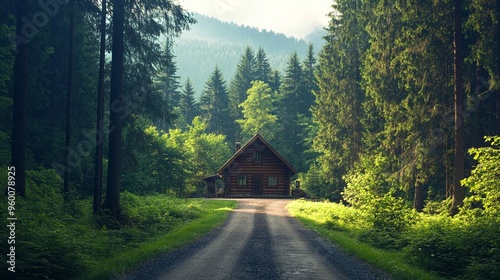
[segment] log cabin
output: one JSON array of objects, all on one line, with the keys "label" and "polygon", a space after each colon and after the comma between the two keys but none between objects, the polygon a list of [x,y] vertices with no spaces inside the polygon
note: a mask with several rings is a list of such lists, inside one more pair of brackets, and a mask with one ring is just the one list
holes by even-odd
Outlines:
[{"label": "log cabin", "polygon": [[235,154],[217,171],[217,175],[224,181],[224,196],[229,197],[256,196],[290,196],[290,190],[291,177],[297,173],[296,169],[273,148],[261,135],[257,133],[243,146],[237,144]]}]

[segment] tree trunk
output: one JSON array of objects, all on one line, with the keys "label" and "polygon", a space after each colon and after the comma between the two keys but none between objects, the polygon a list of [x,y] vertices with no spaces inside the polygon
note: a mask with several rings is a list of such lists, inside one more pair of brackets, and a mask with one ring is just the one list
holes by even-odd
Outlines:
[{"label": "tree trunk", "polygon": [[423,192],[424,189],[421,182],[420,183],[419,179],[417,175],[415,182],[414,191],[415,191],[414,196],[414,203],[413,207],[416,211],[421,212],[422,212],[424,205],[423,197],[424,191]]},{"label": "tree trunk", "polygon": [[93,212],[95,216],[101,211],[102,197],[102,173],[103,169],[102,165],[103,151],[103,141],[104,133],[103,135],[104,105],[104,83],[105,67],[106,21],[106,0],[101,0],[102,2],[100,30],[101,35],[100,42],[100,55],[99,66],[98,89],[97,112],[96,137],[96,147],[94,163],[94,184],[93,207]]},{"label": "tree trunk", "polygon": [[464,191],[460,183],[464,176],[465,145],[464,140],[464,119],[465,115],[464,100],[463,77],[463,55],[462,22],[462,15],[461,0],[455,0],[454,33],[454,41],[455,91],[455,125],[454,129],[455,137],[454,160],[454,175],[452,195],[451,215],[458,213],[458,208],[463,204],[464,196]]},{"label": "tree trunk", "polygon": [[74,37],[74,0],[71,0],[69,9],[70,9],[69,43],[68,60],[67,92],[66,117],[66,127],[65,156],[64,160],[65,164],[64,177],[64,185],[63,189],[64,199],[66,202],[68,199],[69,189],[70,171],[68,167],[69,165],[69,154],[71,142],[71,105],[72,99],[73,77]]},{"label": "tree trunk", "polygon": [[120,193],[121,155],[123,120],[125,113],[118,108],[124,108],[122,99],[123,91],[124,55],[124,34],[125,0],[113,0],[113,18],[112,22],[113,26],[112,54],[111,77],[110,100],[110,116],[109,139],[108,173],[105,205],[112,213],[116,215],[120,213]]},{"label": "tree trunk", "polygon": [[14,66],[14,81],[13,104],[13,116],[12,139],[11,164],[15,169],[15,187],[19,196],[25,196],[25,171],[26,167],[25,162],[26,134],[26,110],[27,88],[28,81],[27,62],[27,42],[21,42],[19,38],[23,38],[23,28],[24,23],[22,19],[27,17],[29,4],[27,0],[17,0],[17,7],[16,36],[17,40],[18,38]]}]

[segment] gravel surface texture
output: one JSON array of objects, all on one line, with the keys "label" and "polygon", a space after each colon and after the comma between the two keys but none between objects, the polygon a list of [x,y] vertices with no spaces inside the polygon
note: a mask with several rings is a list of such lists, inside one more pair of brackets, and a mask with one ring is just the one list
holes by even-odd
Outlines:
[{"label": "gravel surface texture", "polygon": [[289,216],[285,206],[292,200],[286,199],[238,199],[238,208],[234,210],[224,224],[199,240],[187,246],[146,262],[120,279],[165,279],[169,280],[192,279],[299,279],[390,279],[382,272],[377,270],[360,260],[348,255],[338,247],[323,240],[318,234],[303,227],[294,219]]}]

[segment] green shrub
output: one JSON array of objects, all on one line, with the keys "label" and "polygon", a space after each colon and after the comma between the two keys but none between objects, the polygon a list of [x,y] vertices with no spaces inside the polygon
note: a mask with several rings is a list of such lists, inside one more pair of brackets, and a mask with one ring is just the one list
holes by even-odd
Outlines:
[{"label": "green shrub", "polygon": [[381,197],[374,199],[371,205],[364,208],[367,213],[367,222],[371,225],[370,229],[360,236],[360,240],[370,243],[380,248],[395,249],[400,249],[407,243],[403,233],[407,231],[409,227],[415,220],[415,212],[407,207],[403,199],[396,197],[391,193],[388,193]]},{"label": "green shrub", "polygon": [[[127,192],[122,193],[122,216],[118,219],[105,209],[98,218],[92,216],[92,203],[90,199],[74,200],[64,203],[62,193],[62,179],[54,170],[39,170],[37,171],[27,171],[27,179],[26,198],[16,198],[16,263],[16,275],[18,279],[70,279],[81,275],[91,268],[120,252],[125,252],[155,237],[160,236],[187,222],[200,217],[208,211],[202,207],[202,203],[197,201],[189,201],[164,195],[148,196],[137,196]],[[0,273],[0,279],[9,279],[8,271],[4,268]],[[0,230],[0,238],[5,241],[8,233]],[[1,214],[5,221],[6,210]],[[3,196],[5,204],[7,198]]]},{"label": "green shrub", "polygon": [[461,276],[468,262],[464,256],[468,253],[465,242],[466,232],[464,228],[458,220],[447,216],[425,216],[419,220],[408,234],[409,245],[404,250],[414,263],[424,268],[435,271],[444,276],[451,277]]},{"label": "green shrub", "polygon": [[471,190],[471,195],[465,199],[464,210],[474,210],[474,208],[480,208],[479,215],[487,215],[500,221],[500,140],[500,136],[495,137],[485,137],[486,141],[491,143],[491,147],[473,148],[468,151],[478,162],[477,166],[471,171],[471,176],[463,180],[461,183]]}]

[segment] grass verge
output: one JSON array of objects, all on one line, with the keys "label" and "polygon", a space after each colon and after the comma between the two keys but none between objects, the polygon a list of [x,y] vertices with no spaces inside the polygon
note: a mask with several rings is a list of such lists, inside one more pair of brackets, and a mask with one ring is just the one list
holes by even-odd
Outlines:
[{"label": "grass verge", "polygon": [[404,253],[395,251],[383,250],[357,240],[360,231],[359,229],[346,227],[332,229],[331,223],[325,220],[325,205],[321,202],[310,202],[301,200],[297,200],[289,204],[287,208],[292,216],[296,218],[306,227],[316,232],[325,239],[340,246],[344,250],[348,253],[359,258],[389,274],[393,279],[410,280],[420,279],[425,280],[432,280],[443,279],[436,275],[422,269],[414,266],[405,261],[406,259]]},{"label": "grass verge", "polygon": [[237,202],[225,200],[204,200],[202,207],[205,210],[203,216],[177,227],[166,234],[152,238],[140,244],[135,248],[119,252],[109,258],[101,260],[84,275],[79,279],[112,279],[123,274],[147,260],[174,250],[190,243],[206,234],[223,223],[230,211],[236,207]]}]

